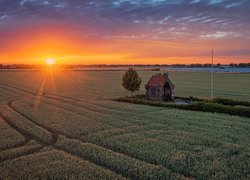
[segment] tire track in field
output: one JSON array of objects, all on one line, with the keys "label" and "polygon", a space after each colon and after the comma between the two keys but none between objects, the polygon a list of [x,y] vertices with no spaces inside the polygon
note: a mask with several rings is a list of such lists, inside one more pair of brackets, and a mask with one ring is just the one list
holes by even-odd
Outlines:
[{"label": "tire track in field", "polygon": [[[7,90],[9,90],[9,89],[13,92],[17,93],[15,92],[20,91],[24,91],[30,94],[29,95],[30,96],[26,98],[32,98],[34,97],[32,95],[35,95],[34,93],[27,91],[21,88],[14,89],[14,91],[13,91],[14,85],[13,87],[9,86],[8,86],[9,88],[3,87]],[[58,100],[65,103],[70,103],[72,105],[69,100],[60,99],[49,97],[43,95],[39,95],[42,96],[44,98],[46,98],[52,100]],[[65,109],[66,108],[59,107],[52,103],[45,102],[47,103],[45,104],[49,104],[53,106],[61,109]],[[81,107],[86,110],[86,107],[84,106]],[[70,113],[71,110],[72,109],[68,109]],[[73,104],[73,105],[78,106],[77,104]],[[79,114],[77,115],[83,115],[81,114],[77,113]],[[51,129],[50,131],[55,131]],[[95,111],[91,111],[94,112],[95,114]],[[11,107],[12,109],[14,108],[12,107]],[[65,135],[67,134],[62,134]],[[1,82],[0,84],[1,86]],[[32,94],[31,96],[30,93],[31,94]],[[77,114],[76,112],[75,114]],[[20,115],[20,112],[19,113]]]},{"label": "tire track in field", "polygon": [[[52,97],[45,95],[40,95],[41,97],[46,98],[52,100],[57,100],[71,105],[76,107],[81,108],[88,111],[89,112],[94,114],[97,115],[96,113],[98,113],[99,116],[103,116],[104,117],[103,113],[102,113],[98,111],[93,110],[93,108],[91,108],[86,105],[81,104],[77,103],[75,103],[73,99],[69,98],[67,98],[67,100],[60,98]],[[75,114],[82,115],[82,114],[78,112],[73,109],[62,107],[56,106],[55,104],[44,101],[42,101],[53,106],[58,107],[62,109],[68,109],[70,113],[71,112],[74,112]],[[102,105],[95,104],[91,101],[89,101],[87,102],[93,105],[101,108],[105,110],[109,111],[122,112],[120,111],[119,111],[105,107],[101,106]],[[120,118],[116,116],[110,115],[113,118],[126,122],[130,124],[131,124],[131,121],[130,121],[125,118]],[[19,89],[20,91],[24,91],[24,89],[20,88]],[[136,125],[143,125],[140,123]],[[10,87],[13,88],[14,86]],[[85,102],[84,100],[83,104]],[[130,126],[132,125],[127,125]],[[87,104],[86,102],[85,104]]]},{"label": "tire track in field", "polygon": [[[46,128],[43,126],[42,126],[31,119],[30,119],[22,113],[16,110],[12,105],[14,102],[20,100],[16,98],[7,98],[4,100],[0,101],[0,102],[7,101],[6,104],[7,106],[20,115],[34,124],[39,127],[46,130],[47,131],[52,134],[52,139],[50,143],[45,143],[34,136],[33,136],[27,131],[19,127],[14,123],[5,115],[1,112],[0,111],[0,116],[11,128],[15,130],[25,138],[25,141],[22,143],[19,144],[21,145],[26,142],[28,142],[32,139],[33,139],[38,143],[45,146],[48,146],[52,144],[55,144],[57,140],[58,136],[57,132],[54,131],[50,128]],[[17,147],[21,147],[19,146],[14,146],[14,148]],[[9,100],[10,99],[12,100]]]},{"label": "tire track in field", "polygon": [[10,96],[12,97],[5,98],[0,100],[0,103],[6,102],[7,105],[7,102],[11,99],[21,98],[19,97],[21,96]]},{"label": "tire track in field", "polygon": [[[10,119],[7,115],[3,114],[2,115],[3,119],[5,119],[12,127],[14,129],[24,136],[26,139],[30,140],[34,139],[36,142],[45,146],[46,146],[50,145],[52,140],[51,141],[47,141],[39,138],[39,136],[36,136],[32,135],[32,133],[28,130],[26,130],[26,128],[19,127],[16,123],[17,122],[12,122],[14,121]],[[26,121],[27,119],[20,114],[14,110],[9,106],[9,102],[7,106],[7,107],[11,109],[11,111],[15,112],[17,115],[23,118],[22,120]],[[35,125],[34,127],[38,127],[38,130],[41,130],[45,132],[44,129],[41,128]],[[50,134],[47,130],[46,133],[49,133]]]},{"label": "tire track in field", "polygon": [[32,91],[30,91],[26,89],[25,89],[15,86],[8,84],[7,84],[0,82],[0,85],[4,87],[3,88],[7,86],[8,87],[16,90],[16,89],[20,90],[29,94],[36,95],[36,93]]},{"label": "tire track in field", "polygon": [[52,94],[47,93],[41,94],[43,95],[38,95],[38,90],[32,91],[30,91],[26,89],[23,87],[11,84],[8,84],[0,82],[0,85],[4,86],[2,87],[6,87],[6,86],[10,88],[15,90],[19,90],[27,93],[34,96],[38,96],[50,98],[55,100],[59,100],[69,102],[67,101],[72,101],[72,99],[64,96],[60,96]]},{"label": "tire track in field", "polygon": [[[8,102],[7,105],[13,110],[24,117],[26,119],[30,121],[35,124],[35,125],[45,129],[51,133],[54,133],[54,130],[51,129],[46,127],[42,126],[39,124],[35,122],[24,114],[18,111],[13,106],[13,104],[14,102],[19,100],[20,99],[16,99]],[[60,150],[72,156],[76,156],[81,159],[85,160],[87,160],[81,157],[82,156],[77,156],[76,154],[63,150],[65,149],[59,148],[59,147],[55,145],[58,137],[58,134],[57,134],[55,139],[53,143],[54,144],[49,144],[55,149]],[[17,158],[24,157],[31,154],[35,153],[41,149],[43,147],[36,149],[28,151],[28,152],[21,154],[18,155],[12,158],[6,159],[3,160],[5,161],[10,160],[14,158]],[[108,170],[115,172],[116,174],[120,174],[121,176],[123,175],[105,166],[94,163],[96,162],[91,162],[106,169],[110,169]],[[21,131],[18,127],[13,124],[12,127],[18,131]],[[33,139],[38,143],[43,145],[45,145],[35,139],[35,137],[30,137]],[[24,136],[24,133],[27,138],[30,135],[27,133],[22,131],[22,133]],[[67,138],[71,138],[73,140],[79,140],[72,137],[67,137],[66,134],[60,134],[66,136]],[[81,142],[86,143],[85,141],[80,140]]]},{"label": "tire track in field", "polygon": [[[4,86],[2,88],[8,91],[10,90],[12,92],[16,92],[14,93],[18,92],[20,95],[22,91],[23,92],[27,93],[27,97],[28,96],[32,98],[37,97],[47,98],[47,99],[60,101],[65,103],[69,103],[72,104],[75,100],[76,102],[76,99],[68,98],[69,97],[64,97],[56,95],[46,94],[46,93],[41,95],[37,94],[37,93],[26,90],[26,89],[11,85],[7,84],[0,83],[0,86]],[[88,100],[81,100],[82,102],[86,102]]]},{"label": "tire track in field", "polygon": [[[103,116],[103,113],[102,113],[98,111],[94,111],[93,108],[90,108],[81,104],[76,103],[72,102],[74,100],[70,99],[72,100],[67,100],[59,98],[56,98],[44,95],[39,95],[43,98],[46,98],[52,100],[59,100],[57,101],[63,102],[69,104],[73,106],[79,107],[83,109],[88,111],[89,112],[96,113],[94,114],[98,113],[98,114]],[[18,91],[24,91],[31,95],[31,98],[34,98],[33,95],[37,96],[37,94],[29,92],[29,91],[22,89],[19,88],[15,89],[14,90],[13,92],[13,88],[15,87],[7,86],[12,89],[11,90],[13,93],[14,91],[17,92],[17,90],[18,89],[20,90]],[[52,103],[51,103],[44,101],[42,102],[46,102],[44,103],[49,104],[56,107],[63,109],[68,109],[68,110],[76,112],[76,111],[73,110],[69,108],[61,107],[63,106],[59,107],[59,106]],[[114,118],[119,119],[122,121],[124,121],[130,123],[129,121],[116,117]],[[102,109],[106,109],[104,108],[100,106]],[[77,115],[83,115],[81,114],[77,113],[79,114]],[[5,89],[7,89],[6,86]],[[1,82],[0,84],[1,86]]]},{"label": "tire track in field", "polygon": [[89,160],[90,159],[85,159],[82,157],[74,153],[70,152],[67,151],[62,148],[61,148],[57,146],[52,146],[54,149],[60,152],[60,151],[64,153],[69,155],[70,156],[78,159],[82,161],[86,161],[91,163],[98,167],[102,167],[101,168],[112,172],[117,175],[121,175],[120,176],[125,178],[127,179],[129,178],[123,175],[123,174],[118,172],[106,167],[106,166],[101,165]]},{"label": "tire track in field", "polygon": [[[9,101],[7,105],[14,111],[18,113],[19,115],[23,116],[23,117],[37,126],[43,129],[44,129],[50,133],[51,133],[52,137],[51,142],[46,143],[42,142],[39,140],[40,141],[39,144],[41,144],[45,146],[47,146],[52,145],[56,143],[58,138],[58,132],[54,130],[53,129],[42,125],[33,120],[27,116],[23,113],[17,110],[13,105],[13,103],[19,100],[20,99],[17,99]],[[37,138],[33,136],[33,139]]]},{"label": "tire track in field", "polygon": [[[25,138],[25,141],[18,143],[10,147],[4,149],[0,149],[0,153],[2,153],[4,151],[11,151],[15,149],[24,147],[29,143],[32,138],[30,137],[28,132],[26,131],[24,131],[9,120],[5,115],[0,112],[0,116],[10,127],[16,131]],[[39,151],[43,146],[40,148],[34,148],[27,151],[23,153],[21,153],[14,155],[10,158],[1,158],[0,161],[1,162],[7,161],[12,159],[22,157],[27,155],[32,154]],[[5,98],[7,99],[0,101],[7,101],[13,98]]]},{"label": "tire track in field", "polygon": [[[108,114],[109,115],[102,113],[103,112],[93,110],[93,108],[88,107],[88,104],[84,105],[79,104],[75,103],[68,103],[62,102],[65,104],[59,105],[61,104],[56,104],[52,102],[46,101],[46,99],[40,101],[44,104],[47,104],[63,110],[65,110],[71,113],[73,113],[77,115],[84,116],[89,119],[94,119],[88,116],[83,112],[79,111],[77,111],[74,107],[84,110],[84,111],[99,117],[106,118],[108,116],[112,117],[112,119],[118,120],[123,123],[128,123],[128,125],[120,126],[123,127],[134,125],[130,122],[129,121],[119,117],[116,117],[112,115]],[[73,106],[72,108],[70,107],[71,106]],[[67,105],[71,105],[68,106]]]},{"label": "tire track in field", "polygon": [[[49,146],[55,144],[57,140],[58,136],[57,134],[52,134],[52,139],[51,143],[45,143],[40,140],[27,131],[19,127],[14,123],[5,115],[1,112],[0,111],[0,116],[11,128],[15,130],[25,138],[25,141],[15,145],[10,148],[4,149],[0,152],[5,151],[10,151],[15,149],[24,147],[32,140],[33,140],[42,146],[40,147],[31,148],[30,150],[29,150],[23,153],[20,153],[10,158],[6,158],[0,159],[0,162],[2,162],[17,158],[24,157],[28,155],[36,153],[40,150],[46,146]],[[13,99],[9,101],[8,101],[6,105],[16,112],[22,116],[26,119],[28,119],[13,109],[11,107],[12,103],[16,101],[18,99],[8,98],[7,98],[3,101],[7,101],[9,99]]]},{"label": "tire track in field", "polygon": [[50,95],[44,95],[46,94],[40,95],[39,94],[32,91],[30,91],[26,89],[22,88],[7,84],[0,83],[1,86],[3,86],[2,88],[6,90],[9,90],[13,92],[17,92],[18,91],[27,93],[27,96],[31,96],[33,98],[35,97],[33,96],[38,97],[45,97],[56,100],[61,100],[59,101],[65,100],[57,97],[50,97]]},{"label": "tire track in field", "polygon": [[[113,150],[95,143],[82,140],[74,137],[70,137],[69,135],[62,133],[56,132],[56,133],[58,139],[58,135],[63,135],[67,138],[73,140],[77,140],[83,143],[87,143],[92,144],[104,149],[111,151],[115,153],[121,154],[134,159],[137,160],[142,161],[147,164],[152,165],[162,165],[160,164],[153,164],[144,160],[141,160],[130,156],[121,152]],[[28,120],[32,122],[38,126],[45,129],[46,130],[52,133],[54,133],[55,131],[50,128],[48,128],[39,124],[35,122],[24,114],[20,112],[14,108],[12,109],[17,112]],[[56,144],[57,139],[52,143],[50,144],[53,148],[64,151],[64,152],[69,154],[72,155],[71,153],[62,148],[59,148]],[[10,104],[9,102],[10,108],[12,108],[12,103],[16,101],[18,101],[18,98],[17,100],[13,100]],[[85,160],[87,159],[85,159],[80,156],[77,156],[80,158]],[[87,160],[88,160],[96,164],[95,162],[88,159]],[[114,171],[114,172],[119,173],[119,172]],[[109,168],[105,166],[105,168]],[[74,156],[75,155],[77,154],[73,154]],[[113,171],[112,169],[109,170]],[[98,163],[97,165],[99,165]],[[102,164],[101,166],[103,166]]]},{"label": "tire track in field", "polygon": [[[74,103],[73,100],[74,99],[68,100],[67,100],[59,98],[51,97],[43,95],[39,95],[43,98],[46,98],[52,100],[57,100],[71,105],[74,106],[81,108],[85,109],[83,110],[88,110],[93,112],[94,114],[96,113],[100,113],[100,112],[92,110],[94,109],[87,106],[82,105],[78,103]],[[98,106],[104,109],[108,110],[115,111],[119,112],[120,111],[115,110],[105,107],[102,106],[97,104],[91,103],[91,101],[89,101],[87,102],[96,106]],[[125,118],[122,119],[122,120],[127,122],[130,123],[130,121]],[[114,118],[121,119],[119,118],[118,118],[112,115],[109,115],[114,117],[112,118]],[[54,105],[56,104],[50,104],[56,107],[57,107],[59,106]],[[13,89],[11,86],[11,90],[13,93]],[[25,91],[21,89],[20,89],[19,91]],[[62,109],[64,109],[66,108],[58,107]],[[32,98],[34,97],[30,95],[31,99]],[[161,124],[166,125],[163,123],[158,123]],[[17,91],[16,88],[15,91]],[[48,102],[47,104],[49,104]],[[162,111],[161,109],[160,111]],[[140,123],[139,125],[141,125]],[[102,131],[101,129],[100,131]]]},{"label": "tire track in field", "polygon": [[[87,143],[92,144],[105,149],[112,151],[116,153],[123,154],[128,157],[144,162],[151,165],[166,166],[166,165],[160,163],[152,162],[146,160],[142,158],[135,157],[129,153],[121,151],[115,148],[111,148],[106,146],[102,144],[91,141],[79,139],[74,137],[71,137],[65,134],[60,134],[58,135],[63,135],[67,138],[73,140],[78,140],[82,142],[83,143]],[[179,174],[188,178],[196,178],[189,175],[188,176],[179,172],[175,170],[169,165],[167,165],[167,167],[171,172]],[[58,108],[64,109],[66,109],[52,103],[44,102],[42,103],[49,104]],[[91,109],[89,109],[84,106],[79,106],[82,108],[86,110],[86,109],[94,113],[98,112],[99,113],[98,111],[95,111]],[[94,133],[97,133],[108,130],[112,130],[112,128],[108,129],[104,129]],[[74,105],[78,107],[78,104],[74,103],[69,105]],[[121,127],[122,128],[126,127],[130,127],[132,125],[129,125]],[[143,130],[142,131],[142,132],[146,132],[149,130],[147,129]],[[72,113],[73,109],[67,109],[71,111]],[[130,133],[132,132],[130,132],[128,132],[124,134]],[[65,152],[66,151],[60,148],[62,150]],[[137,131],[136,130],[132,130],[133,133],[133,131]],[[158,139],[157,139],[157,140],[161,141]],[[158,123],[161,124],[163,123]],[[77,114],[76,112],[75,114]],[[163,125],[165,125],[164,123]],[[67,150],[66,152],[68,152]],[[70,154],[72,154],[71,152]],[[74,153],[73,155],[75,155]]]},{"label": "tire track in field", "polygon": [[[98,116],[102,117],[106,117],[103,113],[96,111],[93,110],[93,108],[90,108],[86,106],[76,103],[72,102],[72,99],[71,101],[62,99],[59,99],[42,95],[39,95],[43,98],[45,98],[53,101],[54,100],[60,101],[70,105],[75,106],[79,108],[81,108],[90,113],[97,115],[98,112]],[[59,105],[54,105],[56,104],[46,101],[42,100],[40,100],[44,102],[43,103],[51,105],[58,108],[66,110],[67,109],[68,111],[78,115],[85,115],[79,112],[74,110],[74,109],[67,107],[63,107]],[[117,117],[115,117],[111,116],[114,118],[127,123],[130,125],[126,125],[128,126],[130,126],[132,125],[130,121]],[[13,92],[22,91],[24,90],[16,90],[16,89],[13,91],[12,87],[11,90]],[[29,95],[31,99],[32,98],[33,100],[33,96]],[[122,126],[122,127],[126,127],[127,126]],[[7,89],[9,88],[4,87]],[[29,98],[28,96],[25,97]],[[103,130],[98,130],[101,131]],[[106,130],[105,128],[104,130]]]},{"label": "tire track in field", "polygon": [[[139,160],[152,165],[161,165],[163,164],[153,162],[149,162],[141,158],[136,157],[136,158],[132,156],[128,153],[125,153],[121,151],[114,149],[110,149],[100,144],[99,144],[92,142],[84,141],[80,139],[73,137],[71,137],[65,134],[56,132],[57,133],[55,137],[54,135],[55,140],[54,144],[49,144],[51,145],[55,148],[54,146],[56,143],[58,136],[59,135],[63,135],[68,138],[74,140],[78,140],[84,143],[94,144],[95,145],[103,148],[106,149],[113,151],[117,153],[124,154],[127,156],[137,160]],[[41,97],[46,98],[53,100],[56,100],[67,103],[71,103],[69,104],[72,105],[83,108],[86,110],[86,106],[85,106],[75,103],[71,102],[74,100],[67,100],[60,98],[55,97],[51,97],[44,95],[40,95]],[[41,125],[35,122],[31,119],[29,118],[24,114],[17,111],[13,108],[11,106],[14,101],[11,101],[13,102],[8,104],[10,108],[17,112],[28,120],[32,122],[38,126],[45,129],[45,131],[47,127]],[[18,89],[21,91],[24,91],[30,94],[37,96],[37,94],[32,92],[30,92],[26,90],[21,88],[17,88]],[[175,173],[176,173],[180,174],[184,176],[186,175],[179,173],[181,172],[172,171],[172,169],[169,165],[168,169]],[[51,130],[48,130],[52,135],[55,131],[50,128],[49,129]],[[16,88],[16,87],[10,85],[9,88]],[[90,110],[95,113],[97,112],[91,109]],[[193,177],[192,177],[190,178],[195,178]],[[17,101],[16,99],[15,101]]]},{"label": "tire track in field", "polygon": [[[93,108],[90,108],[86,105],[81,104],[72,102],[72,98],[71,100],[60,99],[52,97],[49,97],[45,95],[40,95],[41,97],[46,98],[50,100],[57,100],[71,105],[76,107],[81,108],[88,112],[101,117],[107,117],[104,114],[98,111],[93,110]],[[82,116],[83,114],[79,112],[74,110],[74,109],[68,107],[64,107],[59,105],[54,105],[56,104],[47,101],[43,101],[43,103],[52,105],[53,106],[62,109],[66,109],[70,112],[73,112],[75,114],[80,115]],[[131,122],[129,120],[122,118],[120,118],[116,116],[112,116],[112,118],[117,119],[124,122],[128,123],[129,125],[120,126],[123,127],[127,127],[132,126]],[[100,107],[105,110],[108,109],[101,106],[98,107]],[[21,91],[25,91],[22,89],[18,88],[20,92]],[[91,103],[92,105],[99,106],[95,104]],[[12,91],[13,93],[13,90],[12,87],[10,87]],[[90,103],[91,102],[89,100],[88,103]],[[16,88],[14,91],[17,91]],[[33,98],[33,96],[30,97]],[[137,124],[140,125],[142,124]],[[27,90],[26,92],[28,92]],[[112,129],[111,127],[110,129]],[[104,130],[106,130],[105,128]],[[100,131],[102,131],[101,129]]]},{"label": "tire track in field", "polygon": [[[31,141],[27,139],[24,140],[26,141],[21,142],[7,148],[4,148],[0,149],[0,152],[14,149],[25,146],[26,145]],[[18,130],[17,132],[19,133]]]},{"label": "tire track in field", "polygon": [[[85,159],[80,156],[77,156],[77,155],[64,150],[63,148],[60,148],[57,146],[56,145],[58,138],[59,135],[63,135],[68,138],[71,138],[66,135],[67,134],[59,133],[57,132],[52,129],[39,124],[39,123],[36,122],[31,119],[21,112],[14,108],[12,104],[16,101],[20,100],[18,99],[17,99],[10,101],[8,104],[8,106],[16,112],[24,117],[24,118],[33,123],[37,126],[38,126],[48,131],[52,134],[53,140],[50,144],[46,144],[39,142],[38,143],[44,146],[51,146],[55,149],[63,151],[68,154],[72,156],[72,155],[84,160],[88,160],[89,161],[89,159]],[[109,170],[114,172],[118,174],[119,174],[118,172],[114,171],[113,170],[101,165],[97,164],[94,162],[90,161],[91,162],[99,166],[101,166],[106,169],[110,169]],[[77,140],[81,141],[79,139],[75,139],[73,140]],[[35,137],[32,138],[35,139]],[[84,143],[86,143],[85,141]]]},{"label": "tire track in field", "polygon": [[[89,102],[90,100],[85,98],[83,99],[76,99],[65,96],[52,94],[50,93],[45,93],[41,95],[39,95],[37,94],[38,90],[30,91],[28,91],[25,87],[17,85],[9,84],[1,82],[0,81],[0,85],[6,88],[6,86],[12,89],[16,90],[19,89],[17,90],[23,91],[30,94],[34,96],[40,96],[56,100],[60,100],[65,102],[69,102],[76,101],[76,100],[81,102],[85,102],[87,101]],[[111,98],[106,98],[102,100],[110,99]]]},{"label": "tire track in field", "polygon": [[[107,131],[108,131],[119,128],[120,129],[127,128],[131,127],[131,128],[135,126],[138,127],[140,126],[141,128],[143,127],[142,123],[135,124],[137,123],[132,124],[129,120],[122,118],[122,119],[118,117],[111,115],[112,119],[116,120],[120,120],[129,124],[125,125],[124,125],[116,127],[106,128],[101,130],[93,131],[92,134],[93,135],[97,133],[101,133]],[[85,115],[85,114],[68,107],[60,106],[61,105],[56,105],[55,103],[42,100],[40,101],[44,103],[55,107],[58,108],[65,110],[71,113],[82,116]],[[98,112],[98,116],[101,117],[106,117],[103,113],[96,111],[95,111],[90,108],[85,107],[87,106],[80,106],[83,109],[88,112],[93,114],[97,116],[96,112],[97,114]],[[136,130],[130,130],[125,133],[123,133],[123,135],[135,132]],[[141,129],[140,132],[145,132],[150,131],[147,129]],[[94,144],[107,148],[109,148],[99,144]],[[84,117],[87,118],[91,120],[91,118],[87,116]],[[77,107],[79,106],[77,104],[76,104],[72,104]],[[124,153],[125,152],[119,151],[120,153]],[[64,134],[62,134],[66,136],[68,135]],[[158,141],[160,140],[158,139],[157,139]],[[112,150],[114,150],[113,148]]]},{"label": "tire track in field", "polygon": [[[11,128],[15,130],[17,132],[22,136],[26,139],[25,140],[21,142],[7,148],[3,148],[1,149],[0,147],[0,151],[10,150],[13,149],[24,146],[29,143],[30,139],[26,137],[14,128],[12,127],[10,123],[6,121],[1,114],[1,111],[0,114],[1,119],[3,119],[10,127]],[[8,101],[10,99],[17,98],[18,96],[9,98],[1,99],[0,102]]]},{"label": "tire track in field", "polygon": [[[11,128],[18,132],[19,134],[25,138],[25,141],[19,143],[13,146],[8,148],[9,149],[20,147],[25,145],[31,140],[29,136],[25,133],[27,132],[20,132],[19,128],[13,123],[8,119],[4,117],[6,116],[0,112],[0,116],[10,127]],[[0,102],[7,101],[10,99],[14,99],[12,98],[7,98],[5,99],[0,101]],[[5,150],[7,149],[0,149],[0,151]]]},{"label": "tire track in field", "polygon": [[[57,133],[57,138],[59,134],[60,135],[63,135],[70,139],[73,139],[81,141],[85,143],[86,143],[86,141],[81,140],[74,137],[69,136],[66,134],[60,132],[54,132],[56,131],[50,128],[48,130],[47,127],[43,126],[40,124],[31,119],[21,112],[16,109],[12,104],[14,102],[13,100],[10,104],[9,102],[9,107],[24,117],[28,120],[32,122],[36,125],[48,131],[52,134],[53,134],[53,132]],[[74,105],[75,106],[80,107],[85,110],[88,110],[89,112],[96,113],[101,113],[90,108],[87,108],[86,106],[75,103],[70,103],[70,105]],[[115,152],[124,154],[124,152],[118,151],[114,149],[110,149],[102,145],[96,143],[90,142],[87,143],[89,143],[111,150]],[[52,103],[44,102],[48,104],[49,104],[58,108],[65,109],[65,108],[60,107]],[[55,100],[54,98],[51,98],[44,96],[41,97],[47,98],[51,100]],[[134,157],[126,153],[127,156],[134,158]],[[64,101],[62,102],[69,103],[69,101],[62,100]],[[125,127],[129,127],[132,125],[127,125],[129,126],[123,126],[123,128]],[[71,112],[73,110],[71,109],[67,109]],[[142,159],[138,159],[143,161],[145,160]],[[104,131],[108,130],[106,129],[102,130]],[[112,130],[112,128],[108,129],[111,130]],[[145,161],[146,162],[152,164],[149,162]],[[17,100],[19,99],[15,100],[15,101],[19,101]],[[62,101],[61,98],[60,100]],[[100,132],[102,131],[97,131]],[[57,100],[59,99],[55,99]],[[80,115],[82,115],[81,113]],[[127,122],[129,122],[128,120]]]},{"label": "tire track in field", "polygon": [[[80,104],[71,102],[71,101],[67,101],[63,100],[64,103],[68,103],[70,102],[70,106],[71,105],[84,109],[86,111],[95,115],[98,115],[96,114],[97,112],[99,116],[106,117],[101,112],[93,110],[93,108],[90,108],[85,105]],[[75,114],[80,115],[82,116],[83,114],[79,112],[74,110],[74,109],[66,107],[68,108],[58,105],[54,105],[56,104],[47,101],[43,101],[43,103],[48,104],[61,109],[68,110],[69,112],[73,112]],[[120,126],[119,128],[124,128],[133,126],[135,124],[130,124],[132,123],[128,120],[123,118],[122,119],[118,117],[114,116],[111,117],[115,119],[120,119],[122,121],[129,123],[129,125]],[[95,133],[99,133],[103,131],[111,130],[114,128],[107,128],[109,129],[100,130]],[[99,106],[100,107],[105,110],[110,110],[110,109],[105,107]],[[42,97],[52,100],[56,100],[53,98],[51,99],[51,98],[44,96]],[[98,106],[98,105],[91,103],[93,105]],[[141,126],[141,123],[137,125]],[[49,131],[53,131],[52,129]],[[62,134],[65,135],[66,137],[66,134]]]},{"label": "tire track in field", "polygon": [[32,139],[33,139],[33,138],[28,131],[24,130],[19,127],[14,123],[5,115],[1,112],[0,113],[0,117],[10,126],[15,130],[20,133],[23,137],[26,137],[24,138],[28,141]]},{"label": "tire track in field", "polygon": [[5,163],[5,162],[14,160],[28,157],[36,155],[34,156],[40,156],[41,154],[45,154],[51,152],[53,152],[53,150],[63,153],[64,153],[70,156],[79,160],[80,161],[91,163],[96,166],[102,168],[102,169],[110,171],[117,175],[119,175],[125,179],[128,179],[125,177],[121,175],[123,174],[116,173],[116,172],[109,169],[103,166],[101,166],[92,162],[88,160],[86,160],[78,156],[73,154],[74,153],[69,153],[59,148],[55,148],[52,146],[53,149],[49,150],[43,151],[44,147],[37,148],[36,151],[31,152],[29,153],[25,153],[24,155],[12,157],[12,158],[1,161],[0,162],[1,163]]},{"label": "tire track in field", "polygon": [[59,151],[61,151],[73,157],[76,157],[80,159],[80,160],[84,160],[92,163],[102,168],[110,171],[127,179],[131,178],[127,176],[126,177],[125,173],[123,173],[117,170],[111,169],[111,168],[104,165],[100,163],[96,163],[96,162],[87,158],[87,159],[84,158],[76,153],[72,152],[69,151],[61,147],[57,146],[51,146],[55,149]]}]

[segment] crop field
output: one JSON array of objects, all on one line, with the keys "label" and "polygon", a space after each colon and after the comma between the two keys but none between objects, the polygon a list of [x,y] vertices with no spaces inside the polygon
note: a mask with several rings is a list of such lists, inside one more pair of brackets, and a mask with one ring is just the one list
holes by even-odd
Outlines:
[{"label": "crop field", "polygon": [[[242,117],[223,114],[199,112],[131,104],[117,102],[112,99],[130,94],[121,87],[121,79],[124,72],[118,71],[73,71],[45,70],[43,71],[10,71],[0,72],[0,179],[40,179],[45,177],[52,179],[73,178],[84,179],[250,179],[250,119]],[[175,85],[175,96],[191,96],[205,98],[210,98],[210,74],[203,72],[170,72],[170,78]],[[221,97],[250,101],[250,74],[235,74],[215,73],[215,97]],[[138,71],[143,80],[140,93],[144,93],[144,86],[147,81],[155,72],[147,71]]]}]

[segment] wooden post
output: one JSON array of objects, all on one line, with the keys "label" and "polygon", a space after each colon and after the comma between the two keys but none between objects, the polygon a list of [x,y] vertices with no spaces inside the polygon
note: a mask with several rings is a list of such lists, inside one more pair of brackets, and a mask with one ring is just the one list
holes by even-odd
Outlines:
[{"label": "wooden post", "polygon": [[214,57],[214,52],[212,49],[211,59],[212,57],[212,62],[211,69],[212,67],[211,72],[211,99],[215,98],[214,97],[214,66],[213,64],[214,62],[213,63],[214,59],[213,55]]}]

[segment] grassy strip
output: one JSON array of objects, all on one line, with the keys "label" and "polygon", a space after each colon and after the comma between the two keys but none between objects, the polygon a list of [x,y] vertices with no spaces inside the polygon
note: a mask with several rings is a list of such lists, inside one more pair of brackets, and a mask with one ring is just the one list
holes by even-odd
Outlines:
[{"label": "grassy strip", "polygon": [[197,111],[208,112],[225,113],[223,114],[235,115],[245,117],[250,117],[250,109],[246,108],[231,106],[226,105],[217,103],[213,103],[204,101],[197,102],[192,104],[176,104],[163,102],[157,101],[152,101],[146,100],[140,97],[136,96],[132,97],[122,97],[115,100],[119,102],[124,102],[138,104],[148,105],[152,106],[161,107],[175,108],[179,109]]},{"label": "grassy strip", "polygon": [[31,154],[41,149],[44,146],[42,146],[38,144],[36,145],[24,146],[8,150],[0,152],[0,162],[1,162],[15,158],[16,158],[30,154]]}]

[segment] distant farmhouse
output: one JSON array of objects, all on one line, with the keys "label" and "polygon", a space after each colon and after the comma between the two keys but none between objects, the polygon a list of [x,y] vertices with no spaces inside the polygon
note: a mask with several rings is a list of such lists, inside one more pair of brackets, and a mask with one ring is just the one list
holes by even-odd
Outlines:
[{"label": "distant farmhouse", "polygon": [[166,73],[162,74],[153,75],[145,86],[146,90],[146,98],[150,100],[157,100],[164,101],[173,100],[174,96],[174,86],[168,77],[168,74]]}]

